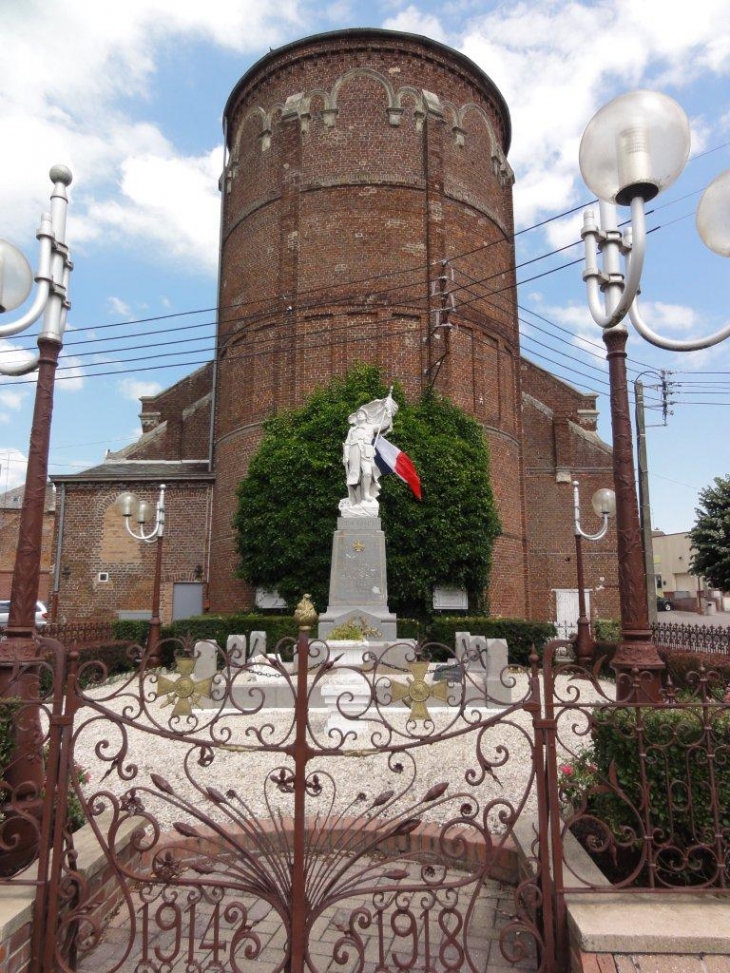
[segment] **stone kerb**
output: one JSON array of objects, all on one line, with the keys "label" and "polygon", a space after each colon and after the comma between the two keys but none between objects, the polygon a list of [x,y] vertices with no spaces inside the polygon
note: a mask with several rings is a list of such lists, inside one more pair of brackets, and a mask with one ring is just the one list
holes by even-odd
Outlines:
[{"label": "stone kerb", "polygon": [[[570,889],[565,895],[570,958],[570,973],[696,973],[728,973],[730,965],[718,965],[712,960],[730,956],[730,899],[716,895],[683,893],[663,894],[655,890],[610,892],[611,884],[572,834],[567,830],[563,836],[563,881]],[[511,834],[518,861],[518,882],[536,876],[535,843],[540,830],[537,819],[523,813],[515,823]]]}]

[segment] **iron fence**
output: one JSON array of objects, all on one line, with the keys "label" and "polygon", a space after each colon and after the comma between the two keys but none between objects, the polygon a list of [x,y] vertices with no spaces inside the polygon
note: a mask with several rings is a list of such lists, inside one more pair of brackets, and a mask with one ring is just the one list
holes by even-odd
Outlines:
[{"label": "iron fence", "polygon": [[554,666],[554,648],[545,653],[543,670],[548,748],[560,755],[554,764],[547,762],[550,798],[561,807],[560,818],[552,814],[555,846],[564,850],[568,837],[576,839],[604,873],[597,881],[591,868],[584,869],[562,851],[555,863],[556,894],[588,892],[629,892],[696,893],[730,891],[730,702],[725,694],[725,681],[718,672],[699,665],[679,695],[668,683],[659,700],[652,701],[643,691],[646,673],[621,674],[632,686],[625,699],[617,700],[612,686],[572,667]]},{"label": "iron fence", "polygon": [[730,628],[719,626],[710,626],[662,621],[654,624],[653,629],[654,642],[660,648],[677,651],[709,653],[713,654],[730,655]]},{"label": "iron fence", "polygon": [[[633,671],[627,699],[616,701],[615,686],[574,664],[554,661],[565,643],[553,642],[525,668],[489,673],[488,649],[470,649],[450,665],[448,680],[435,680],[429,659],[446,648],[421,644],[393,666],[387,648],[352,666],[302,631],[295,647],[295,662],[244,660],[238,649],[219,651],[207,674],[200,671],[190,643],[177,643],[175,670],[149,669],[149,656],[142,656],[137,670],[109,683],[102,665],[47,641],[43,658],[0,666],[0,715],[16,729],[15,753],[5,754],[0,849],[6,882],[30,883],[37,890],[31,972],[187,968],[237,973],[249,964],[278,973],[376,969],[381,973],[417,968],[476,972],[513,965],[549,973],[565,968],[567,894],[614,891],[723,893],[730,891],[730,710],[717,674],[698,667],[682,700],[670,690],[654,703],[645,696],[643,674]],[[106,967],[96,950],[107,928],[77,866],[67,809],[78,800],[110,869],[104,895],[116,895],[118,948]],[[486,886],[522,814],[535,820],[532,868],[498,909],[505,917],[489,960],[483,952]],[[564,849],[575,840],[609,873],[601,883]],[[327,723],[316,721],[314,700],[318,692],[334,700]],[[126,828],[134,856],[117,843]],[[16,873],[36,857],[37,873]],[[94,760],[90,782],[79,764]]]},{"label": "iron fence", "polygon": [[52,622],[47,624],[41,633],[45,636],[59,641],[68,648],[77,648],[108,643],[113,640],[113,622],[106,620],[82,620],[84,621],[60,622]]}]

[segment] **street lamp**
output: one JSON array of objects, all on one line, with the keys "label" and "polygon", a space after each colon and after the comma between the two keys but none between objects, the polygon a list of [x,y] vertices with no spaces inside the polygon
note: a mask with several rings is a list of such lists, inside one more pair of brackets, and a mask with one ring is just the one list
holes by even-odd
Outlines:
[{"label": "street lamp", "polygon": [[[730,324],[706,338],[682,340],[661,337],[646,324],[639,308],[638,297],[646,245],[645,203],[670,186],[681,172],[689,156],[690,132],[686,114],[675,101],[658,92],[638,91],[620,96],[599,110],[585,130],[580,147],[580,167],[585,182],[599,199],[600,226],[592,209],[585,212],[582,234],[585,248],[585,277],[590,313],[603,332],[609,366],[617,536],[622,637],[612,664],[617,673],[617,694],[621,700],[633,695],[631,669],[643,671],[643,691],[650,699],[659,697],[663,664],[652,641],[648,615],[647,590],[637,504],[626,370],[626,316],[641,336],[658,347],[675,351],[690,351],[708,347],[730,336]],[[704,242],[718,254],[730,256],[730,172],[725,172],[707,188],[698,208],[697,227]],[[617,228],[616,205],[630,207],[630,224],[622,232]]]},{"label": "street lamp", "polygon": [[[0,696],[17,696],[23,708],[16,722],[15,750],[3,780],[10,793],[9,808],[0,836],[2,843],[0,871],[7,875],[34,858],[38,844],[38,829],[32,822],[39,817],[44,783],[44,767],[40,750],[43,737],[37,708],[38,690],[38,671],[28,663],[37,658],[37,646],[33,638],[38,593],[55,373],[64,335],[69,304],[67,294],[72,265],[66,243],[67,189],[73,179],[69,168],[55,165],[49,173],[53,188],[49,213],[42,215],[37,235],[39,246],[36,295],[29,309],[12,323],[0,323],[0,339],[22,333],[44,316],[37,340],[38,352],[20,363],[0,362],[0,374],[16,376],[38,371],[26,475],[12,583],[8,624],[0,648]],[[11,244],[0,240],[0,314],[19,308],[30,295],[34,276],[24,256]]]},{"label": "street lamp", "polygon": [[614,491],[606,488],[597,490],[593,495],[591,502],[596,515],[602,518],[601,528],[595,534],[589,534],[582,529],[580,521],[579,481],[573,481],[574,523],[579,611],[577,626],[576,653],[578,664],[589,668],[593,657],[593,642],[590,631],[590,622],[587,616],[585,597],[585,587],[582,548],[582,539],[594,541],[601,540],[607,533],[610,518],[616,513],[616,497]]},{"label": "street lamp", "polygon": [[[151,519],[152,511],[151,505],[144,501],[140,501],[132,492],[124,492],[116,498],[115,507],[123,517],[127,532],[135,539],[148,543],[156,542],[156,555],[153,585],[152,612],[150,623],[148,643],[149,663],[150,667],[157,667],[162,663],[159,651],[161,622],[160,617],[160,596],[162,555],[165,519],[164,495],[166,487],[163,483],[160,487],[159,496],[155,510],[155,520],[154,525],[149,532],[144,531],[147,524]],[[136,532],[129,524],[133,517],[139,528]]]},{"label": "street lamp", "polygon": [[[40,242],[38,270],[35,276],[38,287],[32,307],[15,322],[0,324],[0,339],[24,332],[43,314],[42,325],[37,341],[39,351],[22,362],[0,364],[0,374],[17,376],[38,370],[34,411],[19,534],[11,593],[11,602],[7,634],[12,638],[29,639],[33,632],[40,571],[40,556],[46,488],[55,373],[64,335],[68,308],[67,291],[72,266],[65,240],[66,219],[68,200],[66,188],[72,181],[71,171],[63,166],[55,166],[49,171],[53,187],[50,214],[42,214],[37,236]],[[25,257],[9,243],[0,240],[0,311],[16,309],[28,298],[33,277]]]}]

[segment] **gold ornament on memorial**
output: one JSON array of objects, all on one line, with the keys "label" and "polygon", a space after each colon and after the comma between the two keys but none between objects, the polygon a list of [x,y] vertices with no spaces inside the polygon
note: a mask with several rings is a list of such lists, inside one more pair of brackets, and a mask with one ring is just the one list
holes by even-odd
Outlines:
[{"label": "gold ornament on memorial", "polygon": [[412,662],[408,667],[413,680],[406,684],[395,680],[390,680],[391,702],[405,701],[411,708],[408,720],[421,721],[426,721],[431,719],[426,703],[429,698],[435,698],[446,702],[449,690],[446,681],[433,684],[426,683],[425,679],[429,666],[429,661]]},{"label": "gold ornament on memorial", "polygon": [[197,706],[200,701],[201,697],[211,698],[213,677],[196,681],[192,677],[196,659],[191,658],[178,658],[175,663],[179,678],[175,681],[159,675],[153,692],[155,700],[167,695],[163,706],[174,705],[172,717],[188,716],[192,715],[192,707]]}]

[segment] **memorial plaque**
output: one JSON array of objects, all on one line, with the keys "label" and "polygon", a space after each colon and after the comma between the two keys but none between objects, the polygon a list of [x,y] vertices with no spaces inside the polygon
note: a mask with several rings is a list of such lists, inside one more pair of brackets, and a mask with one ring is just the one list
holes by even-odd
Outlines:
[{"label": "memorial plaque", "polygon": [[433,608],[437,610],[464,610],[468,609],[468,596],[465,589],[458,587],[442,586],[444,587],[434,587],[433,592]]}]

